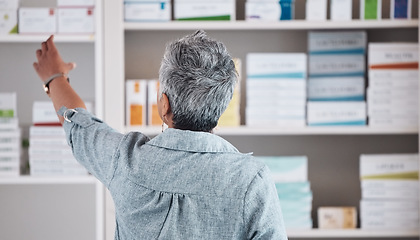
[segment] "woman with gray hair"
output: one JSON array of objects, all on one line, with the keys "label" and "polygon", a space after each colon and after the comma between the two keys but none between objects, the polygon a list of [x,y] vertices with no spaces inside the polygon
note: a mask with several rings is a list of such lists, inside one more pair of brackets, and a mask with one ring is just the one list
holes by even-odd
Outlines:
[{"label": "woman with gray hair", "polygon": [[67,74],[76,66],[72,63],[65,63],[56,48],[52,36],[36,51],[37,61],[33,66],[44,84],[44,88],[51,99],[62,123],[69,143],[77,160],[109,189],[115,204],[116,224],[115,239],[204,239],[208,240],[237,239],[271,239],[280,240],[287,239],[278,196],[267,166],[253,158],[250,154],[242,154],[227,141],[211,133],[230,100],[237,80],[237,75],[233,61],[222,43],[207,37],[203,30],[168,44],[164,55],[159,73],[160,89],[157,97],[159,115],[169,128],[151,140],[141,132],[119,133],[86,111],[84,103],[69,84]]}]

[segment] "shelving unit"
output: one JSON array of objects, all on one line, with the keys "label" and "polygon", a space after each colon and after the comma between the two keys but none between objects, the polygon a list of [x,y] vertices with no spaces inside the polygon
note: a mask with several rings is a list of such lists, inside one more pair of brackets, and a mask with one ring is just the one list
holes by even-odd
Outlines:
[{"label": "shelving unit", "polygon": [[[105,238],[104,213],[105,204],[104,197],[104,186],[92,176],[66,176],[36,177],[23,175],[18,177],[0,177],[0,193],[2,200],[0,211],[5,212],[0,219],[1,238],[8,239],[91,239],[103,240]],[[49,99],[42,90],[42,85],[31,64],[36,60],[35,52],[40,46],[42,42],[49,38],[49,34],[29,35],[17,34],[0,36],[0,88],[2,92],[17,92],[19,124],[23,133],[23,138],[29,138],[29,127],[32,123],[32,101],[48,101]],[[95,0],[95,34],[55,34],[55,41],[65,61],[75,61],[79,66],[70,73],[71,84],[79,93],[83,99],[94,102],[95,113],[98,117],[103,118],[103,0]],[[48,0],[30,1],[21,0],[20,4],[24,7],[54,7],[56,2]],[[23,156],[27,157],[25,151]]]},{"label": "shelving unit", "polygon": [[[126,127],[124,119],[125,93],[124,79],[150,79],[157,78],[159,65],[167,42],[184,36],[198,29],[203,29],[212,37],[224,42],[232,56],[242,59],[241,102],[241,121],[244,125],[245,97],[246,93],[245,76],[245,57],[248,52],[307,52],[307,32],[312,31],[336,31],[367,30],[368,40],[373,42],[408,41],[419,42],[418,3],[414,2],[415,13],[412,20],[390,20],[368,21],[358,20],[359,1],[353,1],[353,21],[337,22],[329,21],[311,22],[304,20],[304,1],[295,1],[296,20],[276,22],[249,22],[243,20],[244,0],[236,0],[238,21],[218,22],[151,22],[143,23],[123,22],[123,0],[105,4],[105,11],[107,30],[105,34],[105,95],[109,101],[105,100],[105,121],[121,132],[139,131],[151,136],[161,134],[161,127]],[[360,153],[392,153],[419,152],[418,128],[372,128],[368,126],[360,127],[306,127],[302,128],[262,127],[249,127],[243,125],[239,127],[217,127],[213,133],[220,135],[232,143],[242,152],[254,152],[254,155],[307,155],[309,160],[309,178],[314,196],[312,216],[316,226],[316,209],[320,206],[358,206],[361,198],[358,165]],[[380,238],[385,239],[419,239],[419,230],[399,230],[375,231],[359,229],[351,230],[323,230],[315,228],[311,230],[288,230],[289,239],[349,239],[353,238],[362,239]],[[112,206],[112,200],[108,199],[107,208],[107,239],[112,239],[114,222]],[[113,56],[112,61],[106,56]]]}]

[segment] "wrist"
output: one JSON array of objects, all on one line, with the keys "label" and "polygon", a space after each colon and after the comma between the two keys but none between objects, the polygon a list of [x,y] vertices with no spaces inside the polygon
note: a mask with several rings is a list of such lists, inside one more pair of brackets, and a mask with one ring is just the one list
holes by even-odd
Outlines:
[{"label": "wrist", "polygon": [[62,73],[58,73],[53,75],[46,80],[43,85],[44,90],[49,96],[50,90],[50,85],[53,81],[57,81],[59,79],[66,79],[68,83],[69,81],[69,79],[66,74]]}]

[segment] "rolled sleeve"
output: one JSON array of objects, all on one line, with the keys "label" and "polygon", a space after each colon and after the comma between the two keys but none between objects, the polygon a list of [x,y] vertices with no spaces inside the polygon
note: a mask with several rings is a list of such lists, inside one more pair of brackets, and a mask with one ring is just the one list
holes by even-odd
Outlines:
[{"label": "rolled sleeve", "polygon": [[118,163],[117,161],[119,153],[118,152],[119,146],[125,135],[117,132],[83,108],[69,109],[63,107],[57,112],[66,119],[63,124],[66,135],[67,141],[70,146],[77,161],[87,169],[94,176],[107,186],[109,186]]},{"label": "rolled sleeve", "polygon": [[266,239],[287,240],[287,236],[280,207],[280,203],[274,183],[267,167],[264,167],[256,176],[251,183],[246,193],[244,207],[244,221],[247,225],[247,239],[260,239],[258,240]]}]

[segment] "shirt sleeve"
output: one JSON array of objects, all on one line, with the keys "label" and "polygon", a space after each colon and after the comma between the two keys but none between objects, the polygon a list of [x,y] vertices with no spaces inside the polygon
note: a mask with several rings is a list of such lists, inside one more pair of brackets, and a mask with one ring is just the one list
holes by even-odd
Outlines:
[{"label": "shirt sleeve", "polygon": [[123,134],[117,132],[83,108],[69,109],[62,107],[57,113],[65,118],[63,125],[66,135],[67,141],[70,146],[77,161],[82,165],[93,175],[108,187],[111,181],[118,163],[119,146],[124,138]]},{"label": "shirt sleeve", "polygon": [[270,173],[267,167],[264,167],[256,176],[251,183],[246,193],[244,207],[244,219],[247,232],[247,239],[254,239],[263,240],[267,239],[288,240],[284,224],[278,195],[273,181],[272,180]]}]

